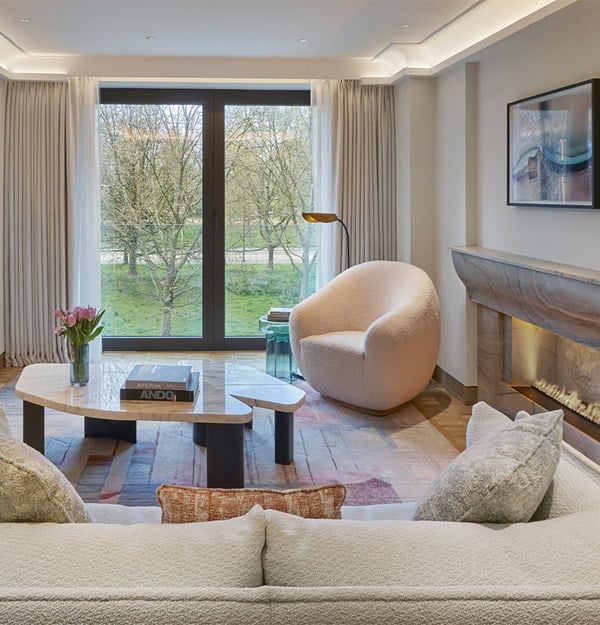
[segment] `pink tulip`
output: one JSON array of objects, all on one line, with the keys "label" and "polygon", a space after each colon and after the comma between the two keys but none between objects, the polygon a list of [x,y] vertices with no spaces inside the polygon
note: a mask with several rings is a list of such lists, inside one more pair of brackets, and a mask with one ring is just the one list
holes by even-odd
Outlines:
[{"label": "pink tulip", "polygon": [[68,314],[67,315],[66,320],[66,324],[69,328],[74,326],[75,325],[77,321],[76,316],[72,313]]},{"label": "pink tulip", "polygon": [[54,312],[54,314],[55,318],[59,318],[62,317],[63,314],[61,308],[57,307]]},{"label": "pink tulip", "polygon": [[94,307],[90,306],[86,309],[85,316],[85,317],[88,321],[92,321],[95,319],[96,315],[96,310]]},{"label": "pink tulip", "polygon": [[54,333],[57,335],[61,334],[62,330],[62,327],[60,326],[56,326],[54,329]]}]

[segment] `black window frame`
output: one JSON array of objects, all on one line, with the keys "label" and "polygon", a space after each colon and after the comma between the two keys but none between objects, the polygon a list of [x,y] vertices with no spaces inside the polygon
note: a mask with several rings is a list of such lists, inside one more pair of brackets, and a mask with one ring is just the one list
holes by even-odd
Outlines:
[{"label": "black window frame", "polygon": [[[211,260],[203,263],[203,295],[202,308],[204,337],[190,336],[167,337],[159,336],[137,337],[102,337],[102,348],[106,351],[129,350],[150,351],[261,350],[265,348],[265,337],[225,337],[225,239],[224,234],[225,212],[225,106],[232,105],[310,106],[310,93],[308,89],[288,90],[192,89],[113,87],[102,87],[100,91],[100,104],[201,104],[203,108],[203,258]],[[209,292],[212,297],[204,297]]]}]

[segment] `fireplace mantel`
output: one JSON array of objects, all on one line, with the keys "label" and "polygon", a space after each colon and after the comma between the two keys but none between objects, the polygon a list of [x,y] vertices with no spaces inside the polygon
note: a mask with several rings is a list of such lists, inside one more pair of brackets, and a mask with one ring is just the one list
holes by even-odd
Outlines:
[{"label": "fireplace mantel", "polygon": [[[513,385],[512,341],[514,318],[518,319],[596,350],[600,350],[600,271],[556,263],[481,247],[456,247],[451,249],[454,266],[460,278],[466,286],[470,299],[478,304],[478,398],[512,416],[519,410],[535,412],[557,406],[539,403],[540,399],[526,396]],[[596,461],[600,463],[600,426],[565,409],[564,439]]]},{"label": "fireplace mantel", "polygon": [[451,249],[455,269],[466,287],[471,300],[493,310],[518,318],[582,344],[600,350],[600,271],[537,259],[481,247],[456,247]]}]

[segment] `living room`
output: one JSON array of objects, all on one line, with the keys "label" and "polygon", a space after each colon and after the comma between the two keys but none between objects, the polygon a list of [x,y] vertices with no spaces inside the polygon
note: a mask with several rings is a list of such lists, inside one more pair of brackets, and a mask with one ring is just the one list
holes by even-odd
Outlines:
[{"label": "living room", "polygon": [[[454,440],[462,438],[471,405],[478,397],[513,417],[521,405],[509,410],[498,390],[479,397],[478,346],[482,346],[479,306],[457,272],[451,248],[484,248],[483,254],[523,255],[533,262],[561,263],[581,270],[589,283],[600,267],[595,245],[600,229],[595,210],[568,207],[520,206],[507,203],[507,104],[599,77],[597,27],[600,22],[600,4],[595,0],[513,1],[464,2],[448,25],[421,43],[402,44],[388,39],[377,50],[377,58],[322,59],[300,51],[297,58],[192,58],[145,55],[113,57],[29,53],[16,35],[3,39],[0,57],[3,91],[8,80],[63,80],[67,75],[100,77],[101,85],[175,86],[272,85],[309,90],[310,80],[347,79],[393,86],[395,101],[396,186],[395,221],[396,260],[422,268],[432,279],[440,301],[441,336],[435,378],[457,403]],[[378,588],[377,600],[398,602],[387,621],[384,612],[368,612],[366,595],[352,590],[363,611],[351,621],[351,612],[344,612],[346,622],[466,622],[464,615],[476,603],[463,594],[455,612],[444,611],[442,604],[401,612],[419,595],[409,593],[400,600]],[[538,614],[519,612],[510,591],[487,597],[488,602],[501,601],[507,622],[557,622],[570,617],[581,623],[597,622],[599,599],[583,590],[587,582],[574,573],[579,594],[565,591],[578,608],[561,607]],[[0,1],[0,15],[17,19],[20,29],[35,23],[36,2],[29,3],[31,12],[24,12],[24,3]],[[447,550],[443,558],[468,585],[478,585],[456,563],[458,547]],[[239,364],[252,364],[265,356],[262,352],[238,352]],[[147,45],[160,44],[160,34],[144,30],[140,37]],[[467,551],[469,541],[449,532],[444,539]],[[320,621],[317,605],[292,618]],[[447,581],[428,571],[424,585],[448,586]],[[592,321],[597,320],[597,298],[586,299]],[[0,275],[5,295],[11,276],[5,266]],[[415,535],[410,546],[417,554],[425,537]],[[229,623],[248,616],[250,612],[229,613]],[[0,600],[1,616],[9,623],[10,609]],[[355,18],[366,19],[369,2],[354,3],[365,11]],[[5,327],[6,295],[0,310],[0,326]],[[311,44],[311,36],[298,33],[309,42],[296,42],[301,51]],[[531,544],[531,534],[515,538],[518,544]],[[508,560],[502,560],[503,571],[516,575]],[[549,597],[543,593],[531,598],[530,606]],[[441,602],[454,596],[443,591],[435,598]],[[439,458],[449,462],[454,451],[447,456],[442,445]],[[5,350],[5,330],[0,336],[0,353]],[[283,611],[271,617],[280,622],[288,615]],[[482,538],[479,557],[489,548]],[[11,236],[3,221],[3,241]],[[440,560],[434,548],[426,557]],[[579,555],[586,557],[583,538]],[[148,585],[160,586],[160,580],[154,579]],[[390,581],[400,574],[387,572]],[[489,582],[497,589],[503,581]],[[492,327],[501,321],[487,319]],[[133,363],[135,354],[123,357]],[[594,519],[585,517],[586,528]],[[443,540],[435,546],[445,550]],[[588,545],[590,554],[598,547]],[[355,229],[350,236],[361,237]]]}]

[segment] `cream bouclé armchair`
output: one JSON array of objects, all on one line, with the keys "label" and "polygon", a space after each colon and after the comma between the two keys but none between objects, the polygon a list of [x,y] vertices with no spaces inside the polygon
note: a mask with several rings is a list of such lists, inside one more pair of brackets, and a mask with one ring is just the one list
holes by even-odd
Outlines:
[{"label": "cream boucl\u00e9 armchair", "polygon": [[313,388],[325,396],[376,414],[385,414],[413,398],[425,388],[435,368],[440,338],[439,301],[433,284],[424,270],[410,264],[388,261],[371,261],[350,268],[337,276],[320,290],[293,308],[290,319],[290,334],[293,352],[302,375]]}]

